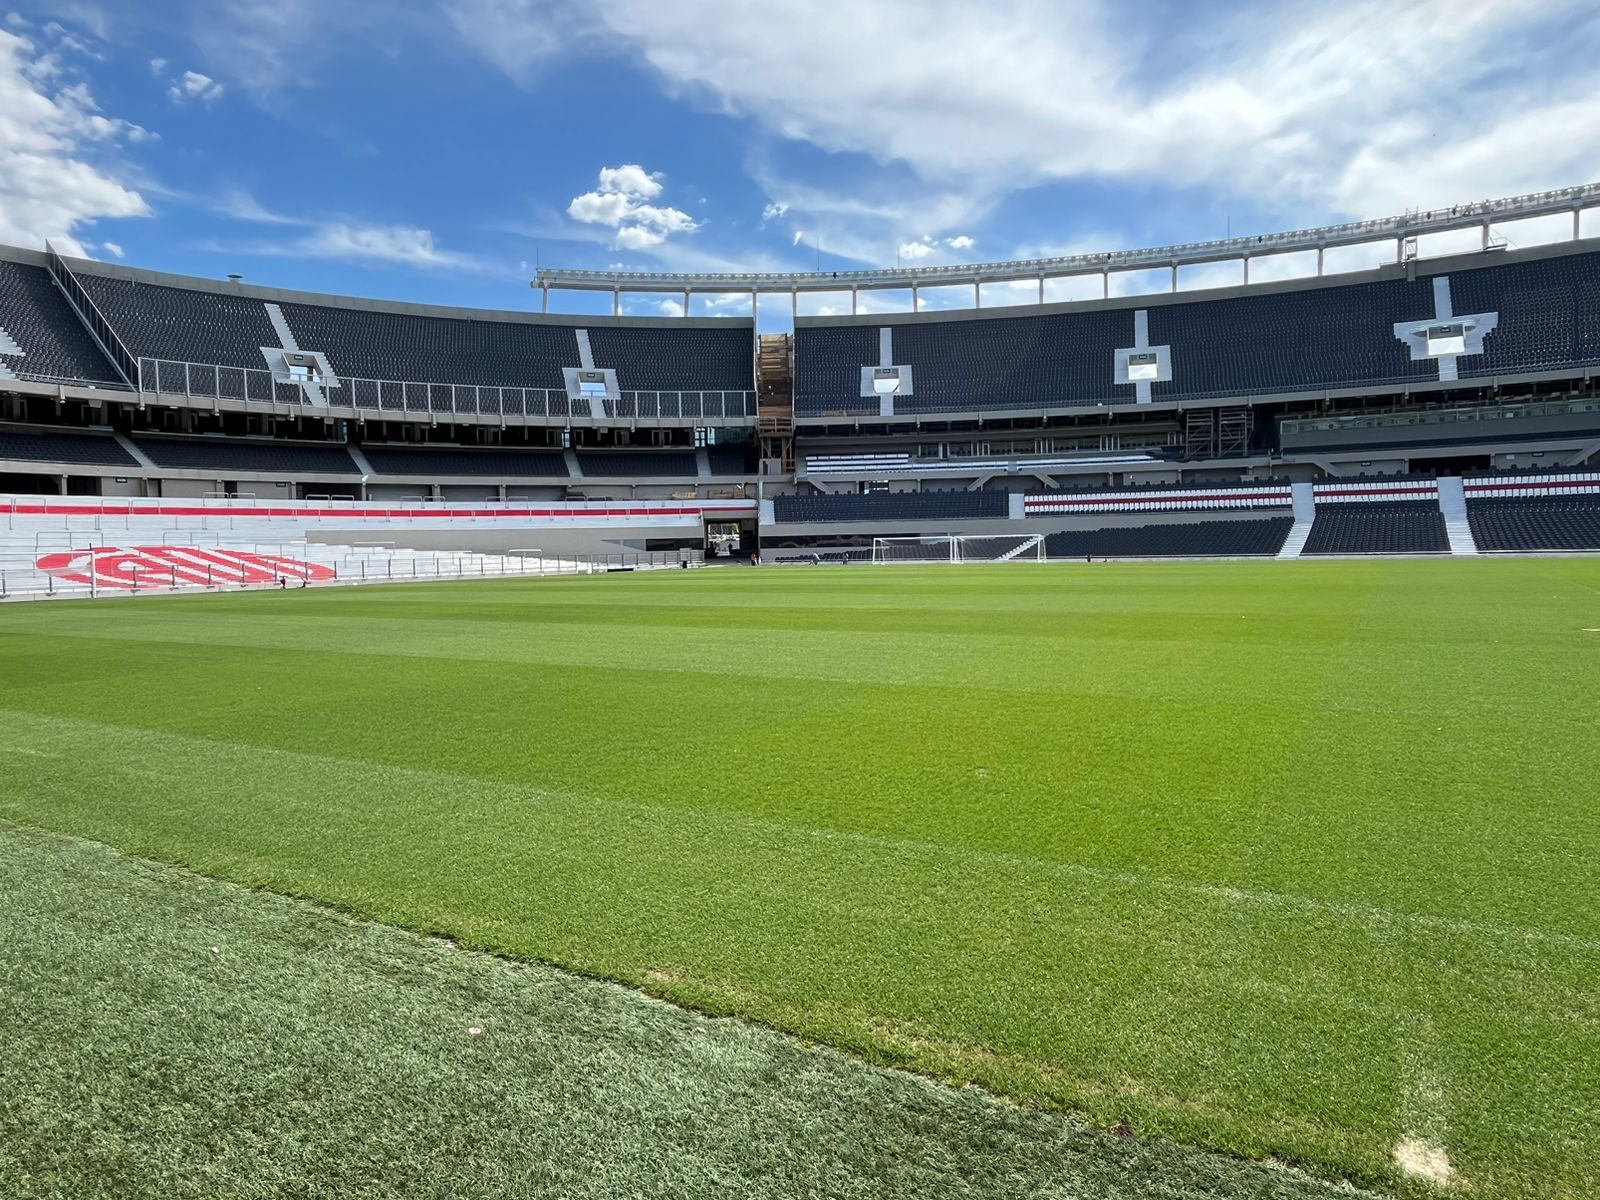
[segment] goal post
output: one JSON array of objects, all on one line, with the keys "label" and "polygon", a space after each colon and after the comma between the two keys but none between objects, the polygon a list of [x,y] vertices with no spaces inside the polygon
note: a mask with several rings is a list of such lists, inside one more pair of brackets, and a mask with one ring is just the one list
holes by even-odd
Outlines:
[{"label": "goal post", "polygon": [[1044,535],[941,535],[886,537],[874,537],[872,547],[872,563],[878,565],[902,563],[929,563],[972,564],[1028,561],[1041,562],[1046,560]]}]

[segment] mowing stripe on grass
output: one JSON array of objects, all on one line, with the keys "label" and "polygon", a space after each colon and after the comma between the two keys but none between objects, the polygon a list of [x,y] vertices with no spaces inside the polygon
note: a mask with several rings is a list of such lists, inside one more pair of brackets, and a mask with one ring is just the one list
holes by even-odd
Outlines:
[{"label": "mowing stripe on grass", "polygon": [[1293,1172],[1124,1139],[903,1074],[889,1073],[739,1022],[705,1019],[623,989],[544,967],[525,966],[123,856],[104,847],[0,823],[0,907],[15,918],[0,946],[0,1192],[9,1200],[268,1200],[286,1195],[332,1200],[560,1197],[671,1197],[1006,1198],[1088,1196],[1106,1200],[1327,1200],[1358,1195]]}]

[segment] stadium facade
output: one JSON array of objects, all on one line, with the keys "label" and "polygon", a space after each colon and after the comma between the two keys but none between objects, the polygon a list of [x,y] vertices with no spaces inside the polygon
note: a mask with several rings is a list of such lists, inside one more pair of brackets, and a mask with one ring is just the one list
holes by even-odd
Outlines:
[{"label": "stadium facade", "polygon": [[[607,272],[540,272],[541,309],[555,286],[659,292],[789,292],[949,285],[1039,279],[1100,272],[1101,299],[1000,308],[796,318],[793,334],[759,336],[753,318],[640,318],[471,310],[320,295],[166,274],[21,249],[0,249],[0,488],[10,509],[149,513],[278,507],[412,546],[499,553],[531,542],[563,555],[684,553],[715,545],[777,557],[868,557],[873,538],[1043,536],[1051,556],[1267,555],[1600,550],[1600,240],[1579,238],[1581,210],[1600,204],[1593,186],[1322,230],[1041,262],[797,276],[620,276]],[[1362,272],[1155,295],[1113,296],[1110,273],[1224,260],[1317,249],[1394,238],[1395,262]],[[1571,211],[1573,240],[1522,250],[1495,244],[1492,221]],[[1416,235],[1482,226],[1481,249],[1433,259],[1415,256]]]}]

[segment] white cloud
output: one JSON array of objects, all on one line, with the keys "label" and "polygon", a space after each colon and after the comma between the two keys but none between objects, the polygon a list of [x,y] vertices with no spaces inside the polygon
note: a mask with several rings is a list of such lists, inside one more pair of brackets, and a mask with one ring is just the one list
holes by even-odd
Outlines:
[{"label": "white cloud", "polygon": [[5,22],[8,26],[14,29],[28,29],[32,27],[32,22],[18,12],[11,11],[6,14]]},{"label": "white cloud", "polygon": [[771,221],[782,217],[789,211],[789,204],[785,202],[771,202],[764,207],[761,215],[763,221]]},{"label": "white cloud", "polygon": [[186,69],[179,79],[170,86],[167,95],[172,102],[181,104],[193,100],[208,105],[221,97],[225,93],[223,85],[201,73]]},{"label": "white cloud", "polygon": [[971,248],[976,244],[972,237],[965,235],[959,235],[945,240],[945,244],[952,249],[959,251],[963,251]]},{"label": "white cloud", "polygon": [[925,242],[915,241],[901,244],[898,249],[898,253],[901,260],[907,262],[915,262],[929,257],[935,253],[935,247]]},{"label": "white cloud", "polygon": [[[597,0],[581,6],[550,0],[452,0],[458,28],[469,42],[515,75],[520,69],[512,48],[520,30],[557,11],[576,54],[598,45],[644,62],[670,94],[754,123],[781,142],[799,142],[905,174],[906,184],[866,208],[947,209],[947,220],[890,223],[866,211],[824,220],[795,193],[775,190],[840,253],[883,258],[897,229],[916,228],[944,238],[1018,189],[1056,181],[1107,181],[1241,196],[1291,222],[1385,215],[1406,209],[1586,181],[1600,175],[1600,78],[1589,67],[1600,48],[1600,11],[1591,0],[1506,0],[1464,8],[1445,0],[1420,0],[1404,6],[1366,0],[1312,9],[1282,2],[1143,25],[1135,10],[1103,0],[991,0],[887,0],[832,8],[821,22],[809,0],[775,0],[743,7],[720,0]],[[893,54],[851,55],[842,46],[893,46]],[[856,190],[842,186],[830,205],[846,207]]]},{"label": "white cloud", "polygon": [[141,141],[151,135],[136,125],[103,115],[85,83],[67,81],[67,71],[58,57],[40,54],[31,41],[0,31],[0,242],[39,247],[47,238],[67,254],[82,255],[83,247],[74,232],[98,219],[148,216],[150,208],[137,190],[119,181],[113,155],[118,141]]},{"label": "white cloud", "polygon": [[168,59],[157,57],[149,60],[149,67],[152,75],[160,77],[165,75],[168,65]]},{"label": "white cloud", "polygon": [[103,249],[117,259],[122,259],[126,256],[123,247],[118,243],[107,241],[102,244]]},{"label": "white cloud", "polygon": [[805,236],[806,230],[796,229],[794,233],[791,245],[798,246]]},{"label": "white cloud", "polygon": [[315,226],[308,234],[267,252],[286,255],[395,264],[412,267],[462,269],[482,266],[471,256],[439,248],[431,230],[403,225],[376,225],[345,222],[332,222]]},{"label": "white cloud", "polygon": [[650,199],[659,196],[663,189],[659,173],[648,173],[638,164],[626,164],[618,167],[602,167],[598,176],[599,190],[603,193],[616,193],[632,197]]},{"label": "white cloud", "polygon": [[660,195],[664,188],[659,173],[650,173],[635,163],[617,167],[604,167],[599,171],[597,189],[574,197],[567,207],[567,213],[574,221],[608,227],[614,230],[613,248],[633,251],[650,250],[660,246],[672,235],[692,232],[700,226],[688,214],[674,207],[648,204],[643,201]]}]

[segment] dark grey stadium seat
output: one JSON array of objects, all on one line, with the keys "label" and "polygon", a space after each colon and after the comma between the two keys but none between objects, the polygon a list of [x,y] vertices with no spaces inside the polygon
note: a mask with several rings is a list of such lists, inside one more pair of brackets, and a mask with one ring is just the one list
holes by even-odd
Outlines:
[{"label": "dark grey stadium seat", "polygon": [[1518,498],[1471,500],[1467,501],[1467,516],[1479,551],[1600,550],[1600,495],[1591,494],[1545,498]]},{"label": "dark grey stadium seat", "polygon": [[21,378],[32,377],[122,387],[116,371],[104,357],[43,267],[0,260],[0,327],[6,330],[24,352],[20,355],[0,355],[0,362]]},{"label": "dark grey stadium seat", "polygon": [[693,451],[578,451],[577,458],[585,477],[672,476],[677,477],[694,477],[697,473],[696,457]]},{"label": "dark grey stadium seat", "polygon": [[997,491],[944,491],[940,492],[887,492],[883,493],[786,495],[774,497],[774,516],[779,523],[835,521],[936,521],[965,519],[1004,518],[1008,515],[1008,495]]},{"label": "dark grey stadium seat", "polygon": [[284,439],[256,439],[236,441],[217,439],[175,439],[143,437],[135,439],[135,445],[159,466],[174,469],[257,472],[275,474],[359,474],[356,464],[343,447],[324,444],[304,444]]},{"label": "dark grey stadium seat", "polygon": [[1276,555],[1283,546],[1294,520],[1291,516],[1243,520],[1210,520],[1192,523],[1174,523],[1111,527],[1051,534],[1045,538],[1046,555],[1051,558],[1116,557],[1232,557]]},{"label": "dark grey stadium seat", "polygon": [[[1415,359],[1393,332],[1397,322],[1430,320],[1436,315],[1431,275],[1317,286],[1173,303],[1158,295],[1121,309],[842,325],[801,325],[796,332],[796,415],[875,414],[879,401],[860,396],[860,370],[879,363],[879,328],[891,328],[894,361],[913,368],[913,394],[894,398],[895,414],[1133,403],[1134,388],[1113,383],[1114,350],[1132,346],[1133,309],[1147,310],[1149,345],[1172,347],[1173,380],[1150,384],[1155,401],[1320,391],[1336,388],[1397,387],[1440,378],[1435,362]],[[1498,324],[1479,353],[1457,359],[1460,378],[1563,370],[1600,364],[1600,254],[1588,253],[1513,263],[1488,262],[1448,272],[1455,314],[1498,313]]]},{"label": "dark grey stadium seat", "polygon": [[0,459],[76,464],[135,467],[139,465],[110,434],[10,429],[0,428]]},{"label": "dark grey stadium seat", "polygon": [[1449,544],[1443,517],[1436,500],[1418,501],[1329,503],[1317,505],[1313,525],[1302,553],[1306,555],[1330,554],[1429,553],[1449,553]]},{"label": "dark grey stadium seat", "polygon": [[557,450],[419,448],[367,445],[362,447],[362,452],[377,473],[389,475],[425,476],[488,476],[566,479],[569,475],[562,452]]},{"label": "dark grey stadium seat", "polygon": [[235,293],[200,291],[79,272],[79,279],[88,294],[135,358],[149,358],[214,365],[263,369],[267,366],[260,349],[280,344],[261,300]]}]

